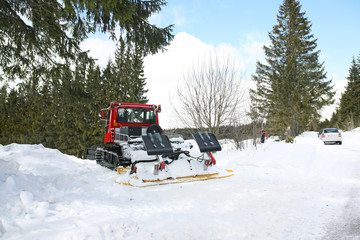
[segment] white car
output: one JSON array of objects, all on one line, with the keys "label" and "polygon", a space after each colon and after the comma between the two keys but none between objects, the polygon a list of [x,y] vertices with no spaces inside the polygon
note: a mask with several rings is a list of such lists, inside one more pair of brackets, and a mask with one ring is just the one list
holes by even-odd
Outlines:
[{"label": "white car", "polygon": [[318,136],[324,143],[324,144],[331,143],[337,144],[341,145],[342,143],[342,136],[338,129],[336,128],[326,128],[319,131]]}]

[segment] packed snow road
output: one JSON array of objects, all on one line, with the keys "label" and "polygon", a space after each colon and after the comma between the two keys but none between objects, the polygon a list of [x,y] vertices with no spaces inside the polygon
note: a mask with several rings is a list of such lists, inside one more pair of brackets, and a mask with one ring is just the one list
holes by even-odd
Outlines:
[{"label": "packed snow road", "polygon": [[219,167],[232,169],[236,172],[233,177],[209,181],[140,188],[124,186],[115,183],[116,173],[103,168],[88,160],[82,160],[39,145],[23,145],[13,144],[0,147],[0,239],[165,239],[359,239],[360,213],[360,128],[343,134],[343,145],[325,145],[316,138],[316,133],[306,133],[296,138],[294,144],[268,141],[256,148],[250,147],[242,151],[231,150],[231,145],[223,142],[223,151],[214,154]]}]

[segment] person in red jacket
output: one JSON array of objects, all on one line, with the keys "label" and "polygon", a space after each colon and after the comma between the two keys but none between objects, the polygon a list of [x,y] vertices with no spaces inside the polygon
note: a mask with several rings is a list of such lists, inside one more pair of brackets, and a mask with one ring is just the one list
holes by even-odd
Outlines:
[{"label": "person in red jacket", "polygon": [[265,142],[265,138],[269,137],[268,136],[265,131],[263,127],[260,131],[259,129],[259,133],[261,134],[261,143],[264,143]]}]

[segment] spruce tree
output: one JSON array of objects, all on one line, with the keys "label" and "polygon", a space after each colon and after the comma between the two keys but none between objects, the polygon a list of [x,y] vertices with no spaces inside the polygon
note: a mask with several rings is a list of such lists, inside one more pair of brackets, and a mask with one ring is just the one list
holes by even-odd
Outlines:
[{"label": "spruce tree", "polygon": [[354,127],[360,126],[360,54],[356,61],[353,57],[351,65],[349,69],[349,74],[347,78],[348,82],[345,91],[342,95],[340,102],[340,106],[339,110],[341,118],[340,121],[340,127],[350,131]]},{"label": "spruce tree", "polygon": [[102,74],[101,77],[103,84],[102,83],[103,90],[102,88],[103,100],[103,105],[107,105],[112,101],[116,101],[120,96],[122,94],[120,90],[121,90],[121,85],[119,80],[115,73],[115,67],[113,62],[109,61],[105,68],[102,70]]},{"label": "spruce tree", "polygon": [[155,53],[159,50],[163,50],[172,38],[172,25],[162,28],[149,23],[148,19],[153,14],[159,12],[166,2],[162,0],[139,1],[125,0],[120,1],[114,0],[66,0],[62,1],[54,0],[0,0],[0,66],[2,71],[10,77],[16,76],[21,79],[25,76],[28,71],[41,65],[45,68],[51,68],[66,61],[87,63],[92,60],[80,48],[80,42],[87,38],[89,34],[96,31],[110,34],[113,40],[123,39],[128,43],[138,43],[144,54]]},{"label": "spruce tree", "polygon": [[[103,80],[101,74],[101,70],[99,66],[91,66],[87,72],[85,89],[87,96],[84,108],[86,113],[84,119],[86,123],[87,130],[87,134],[81,137],[84,139],[83,145],[84,145],[88,148],[103,142],[104,132],[104,122],[99,119],[98,115],[101,109],[109,104],[109,99],[104,95]],[[86,149],[83,152],[85,157]]]},{"label": "spruce tree", "polygon": [[267,121],[269,128],[270,126],[273,134],[283,135],[290,126],[289,135],[295,136],[305,129],[310,128],[311,122],[320,118],[319,112],[323,107],[332,103],[334,94],[332,90],[331,80],[327,81],[323,63],[319,63],[319,51],[315,50],[317,46],[316,40],[311,32],[311,24],[307,17],[305,17],[305,12],[301,12],[301,6],[298,0],[285,0],[280,7],[277,17],[277,23],[269,34],[271,42],[270,46],[264,46],[267,64],[257,62],[256,72],[252,77],[256,84],[256,89],[251,90],[251,95],[253,112]]},{"label": "spruce tree", "polygon": [[116,101],[129,102],[145,103],[148,101],[145,95],[147,91],[145,88],[146,82],[146,78],[144,77],[143,62],[143,55],[140,48],[136,45],[132,45],[126,44],[122,41],[120,41],[117,48],[115,55],[115,62],[113,66],[114,81],[116,81],[116,86],[120,86],[119,93],[119,99]]},{"label": "spruce tree", "polygon": [[45,82],[40,88],[38,94],[38,98],[34,100],[35,106],[35,110],[37,113],[37,120],[32,123],[32,127],[34,136],[32,143],[40,143],[47,147],[55,148],[54,144],[50,145],[45,139],[49,139],[49,135],[55,136],[54,130],[55,126],[56,113],[59,106],[56,106],[53,100],[53,94],[52,88],[49,82]]},{"label": "spruce tree", "polygon": [[145,94],[149,91],[145,89],[146,83],[146,79],[144,76],[144,65],[143,67],[144,62],[142,53],[139,47],[135,46],[132,56],[132,61],[131,82],[131,86],[130,99],[129,101],[140,103],[146,103],[149,101],[148,100]]},{"label": "spruce tree", "polygon": [[53,114],[58,118],[58,122],[55,127],[58,138],[57,149],[65,153],[77,156],[82,157],[85,150],[84,146],[88,143],[85,142],[86,138],[83,136],[89,134],[86,118],[89,116],[88,111],[86,108],[86,104],[88,99],[88,95],[85,90],[86,78],[86,69],[83,65],[76,66],[72,72],[70,65],[65,65],[62,69],[62,74],[61,83],[59,86],[59,91],[57,95],[57,100],[54,105],[54,107],[58,104],[57,112]]},{"label": "spruce tree", "polygon": [[7,100],[8,93],[7,90],[8,86],[7,85],[3,85],[0,89],[0,130],[1,128],[0,135],[0,144],[4,144],[6,142],[7,134],[6,130],[7,124],[8,123],[7,120],[8,120],[7,115],[8,115]]},{"label": "spruce tree", "polygon": [[24,122],[23,111],[22,107],[24,103],[23,98],[18,90],[17,90],[13,88],[9,91],[7,98],[5,111],[6,117],[5,116],[6,127],[0,130],[4,131],[4,142],[5,144],[14,143],[21,143],[21,137],[24,132],[23,131],[24,129],[22,125]]}]

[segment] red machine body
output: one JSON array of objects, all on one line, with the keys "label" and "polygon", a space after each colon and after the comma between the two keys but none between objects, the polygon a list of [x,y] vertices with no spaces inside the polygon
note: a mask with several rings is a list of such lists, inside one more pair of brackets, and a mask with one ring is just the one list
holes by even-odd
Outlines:
[{"label": "red machine body", "polygon": [[106,120],[106,124],[104,140],[104,144],[111,143],[115,143],[125,141],[129,141],[132,137],[136,138],[142,135],[150,125],[155,124],[159,125],[158,113],[161,112],[161,107],[155,105],[135,103],[114,103],[112,102],[108,108],[101,110],[101,118]]}]

